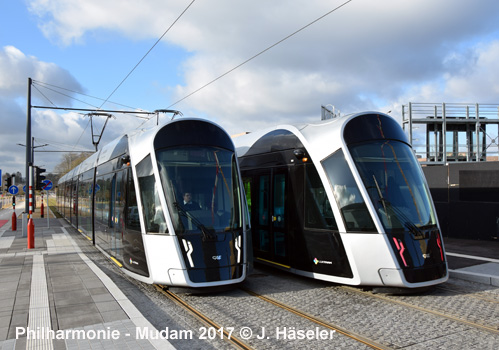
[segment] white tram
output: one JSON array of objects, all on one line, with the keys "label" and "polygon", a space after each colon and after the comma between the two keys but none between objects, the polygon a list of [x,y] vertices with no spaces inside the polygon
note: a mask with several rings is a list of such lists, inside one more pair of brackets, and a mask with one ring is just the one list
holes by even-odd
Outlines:
[{"label": "white tram", "polygon": [[435,210],[423,172],[403,131],[396,121],[386,114],[367,112],[323,121],[314,124],[282,125],[234,138],[251,216],[253,243],[255,261],[270,264],[300,275],[343,284],[418,288],[441,283],[448,279],[446,256]]},{"label": "white tram", "polygon": [[183,118],[170,121],[165,125],[126,134],[103,148],[60,179],[58,187],[58,210],[78,229],[93,240],[95,244],[121,263],[127,274],[143,282],[185,287],[208,287],[242,282],[247,275],[249,249],[247,244],[249,225],[246,205],[233,142],[223,129],[209,121],[191,118]]}]

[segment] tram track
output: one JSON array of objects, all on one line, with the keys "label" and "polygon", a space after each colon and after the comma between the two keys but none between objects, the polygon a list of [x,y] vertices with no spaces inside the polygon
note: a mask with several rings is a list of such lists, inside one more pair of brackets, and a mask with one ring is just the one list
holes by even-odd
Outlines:
[{"label": "tram track", "polygon": [[392,349],[359,335],[327,322],[309,314],[292,307],[286,304],[276,300],[259,294],[253,291],[246,288],[240,287],[241,290],[264,301],[287,311],[306,319],[315,323],[323,327],[327,328],[343,335],[367,346],[373,349]]},{"label": "tram track", "polygon": [[[297,305],[292,306],[281,300],[261,294],[245,286],[239,286],[237,289],[257,299],[300,318],[313,323],[322,328],[336,332],[336,334],[341,335],[365,346],[372,349],[391,349],[394,344],[384,345],[377,341],[363,335],[359,330],[353,331],[349,330],[349,327],[341,326],[317,316],[310,312],[304,311]],[[370,291],[364,291],[354,287],[346,286],[338,286],[337,288],[364,296],[370,298],[379,300],[418,312],[429,314],[463,326],[468,328],[486,332],[495,336],[499,336],[499,327],[479,323],[451,314],[447,312],[419,306],[403,300],[398,297],[380,294],[374,294]],[[163,294],[177,303],[190,310],[201,320],[211,327],[218,329],[224,328],[222,326],[201,313],[191,306],[182,297],[164,289],[158,286]],[[234,344],[237,348],[244,349],[252,349],[252,347],[237,337],[231,336],[225,332],[224,340]],[[461,292],[446,288],[438,288],[438,290],[458,294]],[[482,301],[491,302],[496,305],[496,300],[485,298],[476,298]],[[255,348],[259,348],[258,344]]]},{"label": "tram track", "polygon": [[[385,346],[363,336],[347,330],[339,326],[330,323],[286,304],[269,297],[262,295],[247,288],[239,287],[238,289],[249,295],[267,303],[301,318],[314,323],[319,326],[335,332],[373,349],[380,350],[389,350],[393,348]],[[177,294],[160,285],[154,285],[157,291],[183,308],[187,310],[208,327],[218,330],[223,330],[223,339],[234,346],[239,349],[245,349],[252,350],[254,348],[229,332],[222,326],[190,304]]]},{"label": "tram track", "polygon": [[[263,274],[254,280],[221,293],[193,293],[171,290],[159,285],[154,286],[157,291],[200,321],[204,327],[218,330],[228,328],[236,329],[233,333],[224,332],[223,338],[217,335],[217,340],[239,349],[292,348],[301,348],[307,343],[279,339],[272,331],[277,328],[283,328],[332,330],[336,333],[333,342],[311,343],[320,348],[327,348],[384,349],[402,348],[414,344],[457,344],[453,334],[462,334],[461,344],[482,344],[499,340],[499,331],[495,325],[473,322],[472,316],[465,311],[461,314],[465,318],[456,316],[455,312],[459,307],[447,309],[454,304],[454,298],[459,298],[461,303],[466,303],[466,299],[451,295],[426,293],[421,295],[397,296],[378,294],[348,286],[312,286],[312,288],[296,288],[302,281],[292,282],[288,288],[281,287],[280,281],[273,281],[274,287],[262,282]],[[431,329],[415,338],[410,329],[402,328],[407,332],[407,336],[393,329],[403,318],[412,324],[428,324]],[[252,327],[254,334],[250,339],[238,337],[239,329]],[[257,338],[262,329],[267,329],[268,338]],[[356,316],[365,315],[364,322],[358,320],[351,322]],[[438,300],[433,306],[425,307],[426,303]],[[312,300],[321,300],[319,308],[310,306],[318,306]],[[488,307],[486,301],[480,300],[482,307]],[[434,289],[446,293],[447,288],[439,289]],[[442,296],[447,300],[440,304]],[[370,325],[378,325],[374,331]],[[482,318],[483,322],[488,322],[486,318]],[[424,304],[418,306],[410,303]],[[473,290],[462,291],[471,293]]]},{"label": "tram track", "polygon": [[156,290],[174,302],[178,305],[187,310],[208,327],[219,332],[218,334],[222,335],[223,340],[231,344],[239,349],[246,350],[255,350],[253,348],[234,335],[228,329],[221,326],[204,314],[188,303],[176,294],[170,291],[165,287],[161,285],[155,284]]},{"label": "tram track", "polygon": [[[354,287],[316,282],[312,283],[303,278],[292,279],[285,274],[268,269],[264,271],[268,277],[273,277],[272,286],[261,282],[261,276],[254,280],[249,280],[251,289],[255,290],[308,313],[329,321],[393,348],[402,348],[416,344],[431,344],[432,346],[466,344],[476,347],[481,342],[480,348],[487,348],[487,342],[496,343],[499,338],[498,310],[495,298],[497,294],[493,290],[481,298],[467,298],[468,294],[490,291],[489,289],[475,288],[466,288],[460,292],[435,289],[429,293],[405,295],[380,295]],[[406,324],[400,329],[397,324]],[[456,333],[448,333],[452,329]],[[451,334],[460,334],[457,337]],[[462,339],[455,343],[457,338]]]},{"label": "tram track", "polygon": [[356,293],[385,301],[405,307],[411,308],[411,309],[430,314],[453,321],[468,326],[494,334],[499,336],[499,327],[495,327],[477,323],[472,321],[468,320],[452,315],[447,314],[440,311],[435,310],[422,307],[391,297],[379,294],[373,294],[372,292],[359,290],[354,287],[346,286],[341,286],[341,288],[346,290],[355,292]]}]

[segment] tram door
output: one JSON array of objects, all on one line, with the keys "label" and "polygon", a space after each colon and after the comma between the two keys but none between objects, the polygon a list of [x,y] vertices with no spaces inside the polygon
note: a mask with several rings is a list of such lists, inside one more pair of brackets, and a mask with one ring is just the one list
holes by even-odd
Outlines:
[{"label": "tram door", "polygon": [[274,169],[269,173],[260,173],[253,177],[254,181],[253,184],[255,192],[253,196],[252,215],[252,222],[254,233],[254,239],[253,244],[256,251],[254,256],[267,260],[284,265],[288,264],[288,240],[286,236],[287,219],[286,210],[286,186],[287,178],[286,169]]},{"label": "tram door", "polygon": [[123,251],[122,246],[122,237],[124,229],[125,220],[124,215],[126,201],[125,200],[126,191],[127,171],[121,171],[116,173],[113,179],[112,186],[112,204],[111,228],[112,226],[111,235],[111,254],[115,256],[120,260],[122,260]]}]

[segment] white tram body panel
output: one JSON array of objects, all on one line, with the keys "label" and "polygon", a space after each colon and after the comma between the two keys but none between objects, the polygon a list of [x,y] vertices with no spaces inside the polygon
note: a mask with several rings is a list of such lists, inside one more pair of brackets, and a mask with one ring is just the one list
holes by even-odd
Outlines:
[{"label": "white tram body panel", "polygon": [[434,206],[421,169],[401,128],[390,116],[375,112],[366,112],[311,124],[281,125],[234,138],[245,187],[251,189],[250,197],[254,254],[257,261],[274,265],[301,275],[343,284],[417,288],[444,282],[448,277],[444,247]]},{"label": "white tram body panel", "polygon": [[114,140],[62,177],[59,182],[58,201],[59,210],[80,232],[92,238],[94,244],[122,265],[125,273],[143,282],[185,287],[207,287],[239,283],[245,279],[248,266],[248,256],[247,245],[249,226],[246,204],[233,143],[225,131],[213,122],[195,118],[181,118],[153,128],[134,131]]}]

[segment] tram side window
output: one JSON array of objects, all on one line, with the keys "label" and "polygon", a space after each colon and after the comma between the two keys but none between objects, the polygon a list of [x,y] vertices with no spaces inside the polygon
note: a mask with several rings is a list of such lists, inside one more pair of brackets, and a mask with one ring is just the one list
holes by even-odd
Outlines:
[{"label": "tram side window", "polygon": [[340,209],[347,231],[352,232],[377,232],[369,212],[348,164],[341,149],[322,161],[322,163],[327,175],[337,203]]},{"label": "tram side window", "polygon": [[252,209],[251,202],[251,179],[250,177],[247,177],[243,178],[243,183],[246,197],[247,207],[248,208],[246,222],[247,229],[249,229],[249,224],[251,216],[251,207]]},{"label": "tram side window", "polygon": [[149,155],[141,161],[137,166],[137,173],[144,216],[144,220],[146,227],[146,232],[151,233],[167,233],[168,231],[164,215],[158,194],[158,192],[152,166],[151,156]]},{"label": "tram side window", "polygon": [[321,229],[338,230],[337,224],[328,198],[325,189],[314,165],[312,164],[307,164],[305,174],[305,227],[317,229]]},{"label": "tram side window", "polygon": [[126,225],[125,225],[128,230],[141,231],[138,209],[137,198],[134,183],[133,175],[131,171],[128,172],[127,193],[127,204],[126,204],[128,208],[126,216]]},{"label": "tram side window", "polygon": [[111,181],[113,173],[98,177],[96,182],[95,197],[95,217],[96,223],[105,226],[109,226],[110,205]]}]

